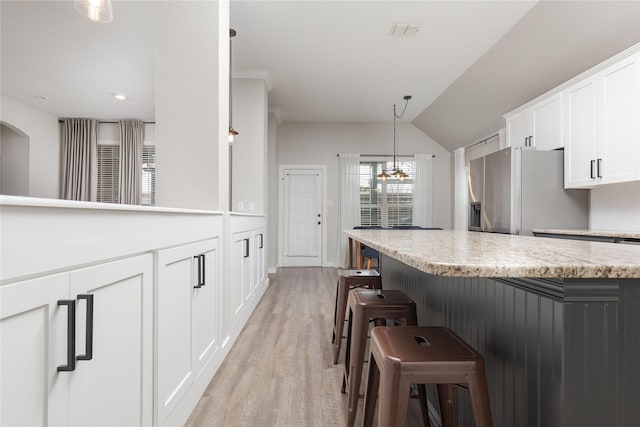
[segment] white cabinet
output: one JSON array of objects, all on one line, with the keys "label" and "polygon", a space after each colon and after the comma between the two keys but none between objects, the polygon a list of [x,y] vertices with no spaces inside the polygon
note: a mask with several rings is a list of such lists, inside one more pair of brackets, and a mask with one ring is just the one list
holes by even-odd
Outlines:
[{"label": "white cabinet", "polygon": [[601,71],[570,86],[564,92],[565,121],[564,126],[565,152],[565,188],[579,188],[592,187],[603,184],[640,180],[640,53],[636,53],[609,66]]},{"label": "white cabinet", "polygon": [[507,142],[509,146],[516,147],[535,148],[541,150],[550,150],[563,147],[562,124],[562,110],[561,106],[562,100],[560,94],[555,94],[537,102],[529,107],[517,113],[505,115],[507,132]]},{"label": "white cabinet", "polygon": [[197,376],[219,347],[219,243],[218,238],[158,251],[156,255],[156,398],[156,424],[161,426],[187,392]]},{"label": "white cabinet", "polygon": [[266,278],[265,253],[265,247],[264,230],[263,228],[254,231],[254,249],[255,259],[254,263],[255,275],[253,282],[254,286],[253,294],[257,294],[257,289],[266,283]]},{"label": "white cabinet", "polygon": [[231,267],[228,299],[229,297],[230,323],[233,328],[238,324],[247,305],[247,301],[251,298],[252,290],[253,251],[252,244],[255,240],[251,231],[232,234],[231,263]]},{"label": "white cabinet", "polygon": [[0,403],[1,425],[71,425],[76,426],[99,425],[152,425],[152,419],[152,303],[152,259],[150,254],[6,285],[0,287],[0,334],[2,342],[2,391]]}]

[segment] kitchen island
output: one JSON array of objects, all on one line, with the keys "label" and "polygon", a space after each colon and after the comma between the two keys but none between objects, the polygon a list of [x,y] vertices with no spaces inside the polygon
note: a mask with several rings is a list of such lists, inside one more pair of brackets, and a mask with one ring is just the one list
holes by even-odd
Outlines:
[{"label": "kitchen island", "polygon": [[[420,325],[441,325],[451,328],[485,356],[494,426],[581,426],[633,426],[640,418],[640,400],[637,393],[640,383],[640,246],[470,232],[424,230],[347,230],[347,236],[379,251],[384,289],[401,289],[416,301]],[[460,425],[473,425],[466,391],[460,390]]]}]

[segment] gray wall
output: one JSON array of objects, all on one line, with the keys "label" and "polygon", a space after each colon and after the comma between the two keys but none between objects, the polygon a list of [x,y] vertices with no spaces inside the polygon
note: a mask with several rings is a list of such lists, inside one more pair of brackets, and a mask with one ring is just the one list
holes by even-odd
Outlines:
[{"label": "gray wall", "polygon": [[[327,250],[326,266],[335,264],[337,238],[341,238],[337,229],[337,219],[339,202],[338,185],[338,153],[383,154],[393,154],[393,129],[391,124],[367,123],[283,123],[279,130],[279,164],[302,165],[327,165],[327,234],[326,238]],[[437,155],[433,162],[433,225],[449,229],[452,223],[451,203],[452,189],[450,153],[411,124],[399,123],[397,127],[398,154],[412,155],[418,153]]]}]

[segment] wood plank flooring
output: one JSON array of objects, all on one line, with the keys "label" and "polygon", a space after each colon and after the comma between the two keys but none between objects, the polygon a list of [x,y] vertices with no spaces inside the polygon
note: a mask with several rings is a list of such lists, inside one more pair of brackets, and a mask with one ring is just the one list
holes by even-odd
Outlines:
[{"label": "wood plank flooring", "polygon": [[[283,426],[287,427],[316,426],[342,426],[346,425],[347,395],[340,392],[343,369],[342,363],[333,366],[331,338],[337,270],[332,268],[281,268],[271,279],[271,284],[225,360],[191,415],[186,425],[190,427],[201,426]],[[407,425],[422,425],[417,405],[412,402]],[[361,399],[356,424],[361,425],[363,401]],[[344,349],[339,362],[344,360]]]}]

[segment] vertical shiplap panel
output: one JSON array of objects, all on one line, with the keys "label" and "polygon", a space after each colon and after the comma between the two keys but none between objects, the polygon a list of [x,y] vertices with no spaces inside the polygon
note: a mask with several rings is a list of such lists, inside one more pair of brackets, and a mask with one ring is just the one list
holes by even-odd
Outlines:
[{"label": "vertical shiplap panel", "polygon": [[550,355],[552,363],[553,376],[554,380],[553,397],[553,423],[549,424],[555,426],[562,426],[562,376],[563,372],[562,367],[563,360],[562,357],[564,348],[563,341],[563,330],[564,326],[563,319],[563,304],[554,300],[553,307],[553,324],[551,334],[553,337],[553,350]]},{"label": "vertical shiplap panel", "polygon": [[545,298],[539,298],[539,322],[540,326],[539,343],[540,358],[539,367],[539,424],[543,426],[553,425],[554,421],[554,407],[553,402],[554,396],[555,382],[552,358],[545,355],[554,355],[553,341],[554,315],[554,303],[551,299]]},{"label": "vertical shiplap panel", "polygon": [[585,405],[584,412],[588,414],[589,418],[589,426],[600,426],[608,424],[603,418],[607,414],[600,410],[594,410],[594,408],[601,408],[601,404],[610,398],[604,394],[608,391],[604,388],[605,382],[606,370],[601,349],[608,344],[605,339],[604,322],[604,308],[602,304],[588,304],[585,319],[585,340],[583,346],[583,351],[585,355],[586,367],[586,382],[585,386],[590,390],[585,396]]},{"label": "vertical shiplap panel", "polygon": [[[504,289],[504,327],[502,351],[503,353],[502,359],[504,364],[504,378],[505,388],[509,390],[513,390],[515,375],[518,368],[515,363],[514,354],[514,343],[516,338],[515,323],[515,315],[516,293],[520,291],[510,286],[503,285]],[[504,416],[504,425],[513,423],[515,407],[515,399],[516,393],[504,393],[504,406],[503,410]]]},{"label": "vertical shiplap panel", "polygon": [[562,425],[571,426],[585,426],[589,425],[583,406],[579,402],[584,402],[586,390],[586,365],[583,345],[586,332],[584,319],[586,315],[585,305],[571,303],[565,304],[563,317],[564,327],[563,335],[564,347],[564,354],[570,354],[575,355],[571,361],[562,365],[562,378],[563,388],[561,397],[563,405],[562,410],[563,414]]},{"label": "vertical shiplap panel", "polygon": [[509,363],[509,352],[511,347],[505,343],[505,338],[510,333],[506,330],[505,315],[505,285],[498,282],[493,282],[495,286],[495,299],[493,304],[495,324],[493,336],[494,359],[497,363],[494,369],[490,374],[491,378],[489,385],[495,392],[495,396],[492,401],[494,406],[493,412],[496,425],[510,425],[509,408],[505,407],[507,403],[505,398],[508,394],[504,382],[504,373],[506,365]]},{"label": "vertical shiplap panel", "polygon": [[640,384],[640,334],[639,330],[640,326],[640,280],[629,280],[626,285],[622,287],[622,300],[624,304],[622,311],[621,322],[618,326],[621,338],[620,347],[625,350],[618,355],[620,369],[625,374],[620,376],[621,382],[618,387],[620,399],[620,407],[618,411],[620,415],[618,427],[634,425],[640,418],[640,405],[638,395],[638,384]]},{"label": "vertical shiplap panel", "polygon": [[526,323],[527,307],[526,305],[525,290],[509,287],[508,288],[513,290],[513,371],[513,394],[512,398],[514,414],[514,421],[513,425],[527,426],[527,411],[526,404],[527,400],[526,377],[526,368],[527,336]]},{"label": "vertical shiplap panel", "polygon": [[540,356],[539,304],[540,297],[538,295],[519,290],[524,294],[526,311],[525,320],[525,334],[526,338],[525,363],[525,373],[524,384],[526,391],[526,415],[527,425],[533,427],[540,427],[539,416],[539,378]]}]

